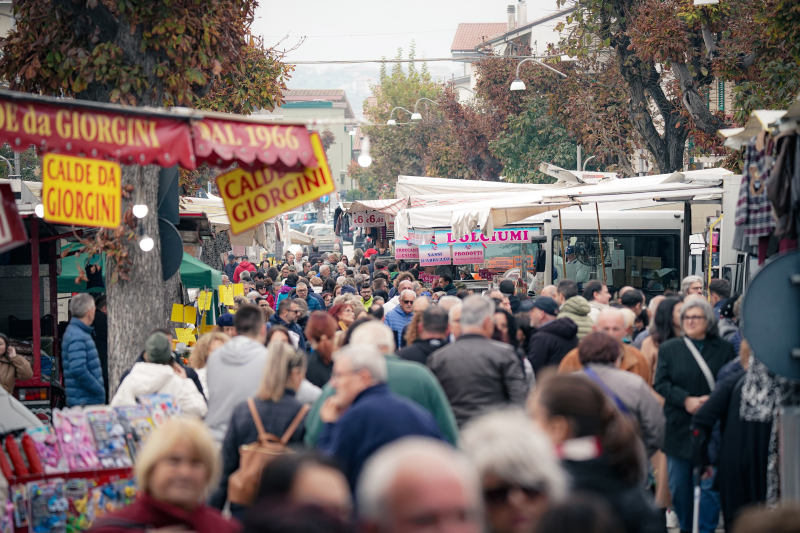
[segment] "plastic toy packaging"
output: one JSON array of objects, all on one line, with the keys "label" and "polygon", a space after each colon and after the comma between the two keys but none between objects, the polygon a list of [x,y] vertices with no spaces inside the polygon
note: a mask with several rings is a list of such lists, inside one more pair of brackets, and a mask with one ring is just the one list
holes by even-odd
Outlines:
[{"label": "plastic toy packaging", "polygon": [[22,485],[14,485],[11,489],[11,500],[14,524],[18,528],[27,527],[29,522],[28,519],[28,500],[26,487],[23,483]]},{"label": "plastic toy packaging", "polygon": [[124,429],[129,451],[134,460],[141,449],[154,429],[149,409],[142,405],[126,406],[116,407],[115,411]]},{"label": "plastic toy packaging", "polygon": [[87,470],[92,470],[101,466],[98,458],[90,427],[85,413],[79,408],[68,408],[61,410],[54,410],[52,416],[53,422],[61,451],[66,460],[70,471]]},{"label": "plastic toy packaging", "polygon": [[93,434],[97,449],[98,458],[103,468],[124,468],[133,466],[126,439],[126,432],[113,408],[109,407],[94,407],[85,409],[86,417]]},{"label": "plastic toy packaging", "polygon": [[95,486],[94,480],[80,479],[70,479],[65,484],[64,490],[68,505],[66,533],[76,533],[89,530],[93,524],[94,517],[90,510],[89,502],[91,489]]},{"label": "plastic toy packaging", "polygon": [[138,399],[140,404],[150,409],[153,423],[157,427],[163,424],[169,418],[180,415],[181,411],[174,397],[168,394],[156,394],[141,395]]},{"label": "plastic toy packaging", "polygon": [[64,479],[53,479],[45,482],[32,482],[28,484],[29,506],[29,532],[34,533],[61,533],[66,531],[67,515],[68,504],[64,494]]},{"label": "plastic toy packaging", "polygon": [[[59,448],[57,436],[50,426],[39,426],[26,429],[26,433],[33,443],[35,452],[39,459],[46,474],[61,473],[68,471],[66,459],[62,455]],[[30,461],[30,456],[25,449],[28,456]]]},{"label": "plastic toy packaging", "polygon": [[0,502],[1,507],[0,508],[0,533],[14,533],[14,504],[9,500],[8,502]]},{"label": "plastic toy packaging", "polygon": [[88,514],[93,520],[106,514],[114,512],[132,504],[138,494],[133,480],[121,480],[101,486],[92,489],[90,498]]}]

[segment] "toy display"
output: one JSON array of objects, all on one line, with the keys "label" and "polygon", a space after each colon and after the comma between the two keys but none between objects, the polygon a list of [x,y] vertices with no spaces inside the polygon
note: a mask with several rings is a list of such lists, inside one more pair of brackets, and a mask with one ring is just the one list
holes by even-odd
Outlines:
[{"label": "toy display", "polygon": [[14,507],[10,500],[4,503],[0,502],[1,507],[0,508],[0,533],[14,533]]},{"label": "toy display", "polygon": [[28,484],[29,514],[29,524],[31,533],[60,533],[66,531],[67,515],[67,501],[64,495],[64,479],[53,479],[45,482],[33,482]]},{"label": "toy display", "polygon": [[[60,451],[56,434],[50,426],[39,426],[26,429],[26,434],[23,440],[27,443],[26,437],[28,437],[43,468],[44,473],[49,474],[68,472],[67,462]],[[23,444],[30,463],[32,457],[28,452],[28,448]]]},{"label": "toy display", "polygon": [[135,460],[137,455],[145,443],[150,434],[154,430],[151,418],[150,410],[140,404],[135,406],[123,406],[114,408],[125,431],[125,435],[131,457]]},{"label": "toy display", "polygon": [[123,508],[130,504],[135,500],[137,493],[136,487],[133,480],[121,480],[116,482],[97,487],[91,490],[91,495],[89,503],[88,515],[95,519]]},{"label": "toy display", "polygon": [[90,529],[94,519],[93,515],[89,515],[89,505],[90,491],[96,485],[94,480],[84,479],[70,479],[65,484],[64,491],[68,506],[67,515],[67,522],[66,529],[67,533],[74,533]]},{"label": "toy display", "polygon": [[109,407],[94,407],[85,410],[86,417],[93,434],[99,461],[103,468],[125,468],[133,465],[128,449],[125,430],[113,408]]},{"label": "toy display", "polygon": [[151,419],[156,427],[162,425],[167,419],[181,414],[180,408],[172,395],[155,393],[157,394],[152,394],[144,395],[138,398],[140,404],[151,410]]},{"label": "toy display", "polygon": [[85,413],[79,408],[69,408],[61,410],[57,409],[53,411],[53,424],[55,428],[61,450],[67,462],[70,471],[79,470],[90,470],[100,467],[100,462],[97,456],[96,448]]},{"label": "toy display", "polygon": [[14,523],[17,528],[23,527],[27,527],[29,522],[27,509],[28,505],[27,488],[25,485],[19,485],[11,487],[11,502],[13,509],[13,513]]}]

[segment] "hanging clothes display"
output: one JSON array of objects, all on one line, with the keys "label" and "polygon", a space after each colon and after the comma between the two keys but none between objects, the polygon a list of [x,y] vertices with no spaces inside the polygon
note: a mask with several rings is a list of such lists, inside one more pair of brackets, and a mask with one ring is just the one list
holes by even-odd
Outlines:
[{"label": "hanging clothes display", "polygon": [[798,144],[796,132],[790,131],[777,136],[775,140],[775,163],[771,170],[767,188],[767,193],[777,218],[775,232],[776,237],[782,239],[798,239],[798,224],[800,220],[798,213],[800,193],[800,144]]},{"label": "hanging clothes display", "polygon": [[765,254],[759,254],[759,239],[768,239],[775,227],[775,223],[770,202],[766,192],[770,168],[772,164],[772,158],[768,150],[771,146],[771,138],[767,132],[762,132],[759,136],[753,137],[747,145],[745,152],[742,184],[740,189],[735,216],[735,225],[742,230],[735,233],[734,249],[753,255],[759,256],[759,264],[765,259],[766,247],[761,250]]}]

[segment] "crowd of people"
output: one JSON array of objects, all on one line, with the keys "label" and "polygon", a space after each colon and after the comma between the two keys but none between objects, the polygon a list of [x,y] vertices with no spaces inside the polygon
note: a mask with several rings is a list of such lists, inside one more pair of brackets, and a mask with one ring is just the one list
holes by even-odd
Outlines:
[{"label": "crowd of people", "polygon": [[[201,336],[185,366],[171,354],[169,331],[152,332],[141,355],[110,398],[111,405],[135,404],[137,395],[158,392],[172,393],[186,416],[156,430],[136,464],[137,477],[143,496],[130,508],[97,521],[96,532],[179,527],[202,533],[214,531],[440,531],[516,533],[635,532],[692,531],[694,486],[700,486],[699,531],[711,533],[722,523],[726,531],[790,531],[779,527],[800,517],[795,507],[771,513],[750,507],[765,502],[770,425],[739,420],[742,378],[752,358],[738,323],[741,302],[723,279],[704,286],[702,278],[689,276],[678,291],[647,299],[642,291],[628,286],[613,295],[603,282],[564,279],[531,298],[508,279],[481,295],[442,275],[433,290],[418,281],[419,272],[374,258],[313,255],[303,261],[288,253],[282,266],[260,269],[247,259],[226,265],[227,279],[246,284],[245,297],[236,302],[236,314],[222,316],[217,331]],[[103,374],[90,334],[96,303],[86,294],[71,299],[72,320],[63,340],[68,405],[104,403]]]}]

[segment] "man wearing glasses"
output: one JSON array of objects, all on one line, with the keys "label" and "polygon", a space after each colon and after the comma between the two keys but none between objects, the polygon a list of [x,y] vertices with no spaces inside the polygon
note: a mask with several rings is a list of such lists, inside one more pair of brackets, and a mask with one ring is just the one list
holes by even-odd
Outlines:
[{"label": "man wearing glasses", "polygon": [[396,338],[396,346],[402,346],[402,334],[404,329],[411,322],[413,315],[413,304],[416,298],[416,293],[410,289],[401,291],[399,298],[399,305],[386,314],[384,321],[392,330],[395,334]]},{"label": "man wearing glasses", "polygon": [[300,310],[298,305],[293,299],[287,298],[281,301],[278,305],[278,312],[272,315],[269,320],[268,325],[270,328],[278,325],[283,326],[289,330],[291,339],[293,344],[300,349],[307,350],[305,337],[302,329],[296,322],[300,315]]},{"label": "man wearing glasses", "polygon": [[309,289],[307,284],[303,282],[298,282],[295,289],[295,294],[294,298],[305,300],[308,306],[309,313],[319,310],[323,310],[323,309],[318,300],[309,294]]}]

